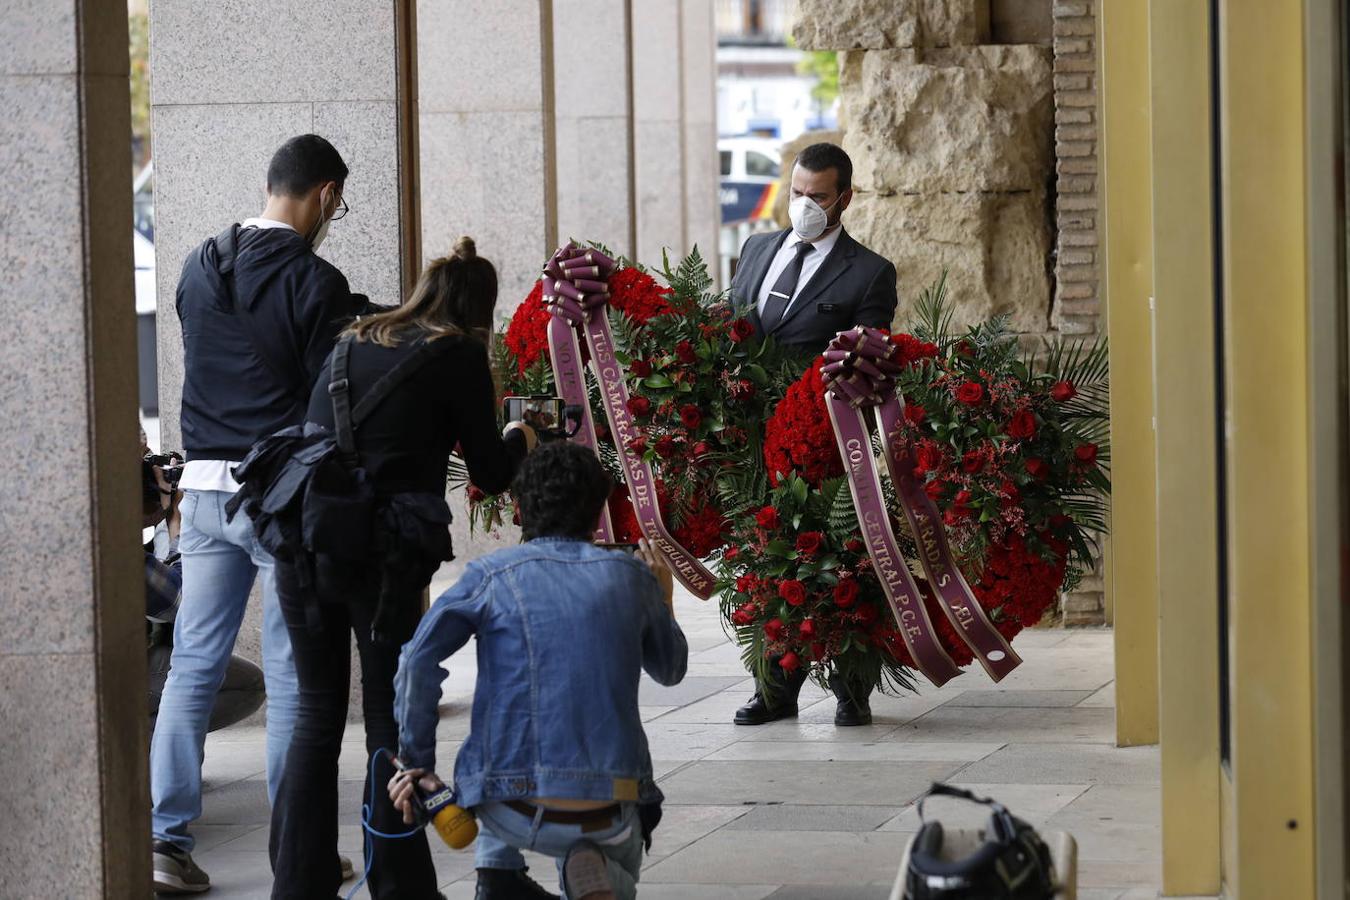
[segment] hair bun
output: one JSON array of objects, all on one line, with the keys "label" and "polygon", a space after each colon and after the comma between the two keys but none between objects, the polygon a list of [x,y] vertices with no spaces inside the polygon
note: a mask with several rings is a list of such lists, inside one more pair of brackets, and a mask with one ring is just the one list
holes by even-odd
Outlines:
[{"label": "hair bun", "polygon": [[477,255],[476,250],[476,245],[474,239],[468,236],[462,236],[455,243],[451,252],[451,256],[466,261],[475,259]]}]

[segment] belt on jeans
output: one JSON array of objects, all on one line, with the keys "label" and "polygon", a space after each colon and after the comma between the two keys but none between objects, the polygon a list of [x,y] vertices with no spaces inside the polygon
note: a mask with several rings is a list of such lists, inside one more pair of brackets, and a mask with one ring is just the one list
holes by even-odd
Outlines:
[{"label": "belt on jeans", "polygon": [[614,820],[621,812],[621,805],[615,804],[591,810],[560,810],[537,806],[524,801],[508,800],[505,805],[517,812],[532,819],[542,811],[542,821],[559,824],[580,825],[583,833],[603,830],[611,826]]}]

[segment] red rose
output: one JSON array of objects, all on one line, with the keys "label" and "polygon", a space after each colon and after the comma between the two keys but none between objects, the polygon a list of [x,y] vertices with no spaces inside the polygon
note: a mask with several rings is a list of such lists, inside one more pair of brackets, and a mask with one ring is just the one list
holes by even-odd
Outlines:
[{"label": "red rose", "polygon": [[675,350],[677,358],[682,362],[688,364],[694,363],[697,359],[697,355],[694,346],[687,340],[681,340],[676,346]]},{"label": "red rose", "polygon": [[789,651],[782,656],[779,660],[778,665],[785,671],[791,672],[800,668],[801,662],[798,656],[795,652]]},{"label": "red rose", "polygon": [[734,625],[743,626],[751,624],[754,620],[754,608],[753,604],[745,604],[734,611],[731,616],[731,620]]},{"label": "red rose", "polygon": [[638,396],[630,398],[627,403],[627,408],[630,414],[636,417],[643,417],[649,414],[651,410],[651,402],[645,397]]},{"label": "red rose", "polygon": [[758,586],[758,578],[753,574],[746,573],[739,576],[736,580],[735,584],[737,592],[746,593],[752,593]]},{"label": "red rose", "polygon": [[635,454],[640,455],[646,452],[647,446],[646,436],[640,435],[629,441],[627,447]]},{"label": "red rose", "polygon": [[978,472],[984,467],[984,460],[982,454],[978,451],[973,450],[965,453],[962,458],[962,469],[967,473],[973,474]]},{"label": "red rose", "polygon": [[1055,383],[1051,388],[1050,393],[1052,398],[1055,402],[1062,403],[1066,402],[1074,398],[1077,394],[1075,386],[1069,381],[1063,380]]},{"label": "red rose", "polygon": [[920,475],[939,469],[943,463],[942,451],[935,443],[925,442],[920,445],[917,455],[915,472]]},{"label": "red rose", "polygon": [[805,602],[807,594],[805,586],[801,581],[794,579],[780,581],[778,592],[779,596],[791,606],[799,606]]},{"label": "red rose", "polygon": [[699,441],[693,445],[692,452],[695,457],[700,457],[708,455],[711,451],[711,447],[707,442]]},{"label": "red rose", "polygon": [[676,455],[677,451],[677,447],[673,438],[669,435],[665,435],[655,443],[654,448],[657,454],[663,458],[668,459]]},{"label": "red rose", "polygon": [[954,498],[954,504],[957,506],[967,506],[970,502],[972,498],[972,493],[968,490],[959,490]]},{"label": "red rose", "polygon": [[799,625],[799,637],[805,641],[812,641],[816,636],[816,625],[813,619],[806,619]]},{"label": "red rose", "polygon": [[652,367],[651,362],[641,359],[631,361],[629,367],[629,371],[638,378],[646,378],[652,374]]},{"label": "red rose", "polygon": [[860,590],[858,581],[850,577],[839,581],[834,587],[833,596],[835,605],[844,609],[852,607],[857,599]]},{"label": "red rose", "polygon": [[926,411],[924,407],[916,405],[906,405],[904,412],[905,418],[912,426],[918,426],[922,424],[926,417]]},{"label": "red rose", "polygon": [[1039,458],[1028,458],[1025,462],[1025,467],[1028,474],[1037,479],[1043,480],[1049,475],[1049,466],[1045,461]]},{"label": "red rose", "polygon": [[746,318],[738,318],[731,323],[730,332],[730,337],[733,342],[739,343],[753,336],[754,332],[754,326]]},{"label": "red rose", "polygon": [[946,525],[950,527],[954,527],[960,524],[963,517],[956,509],[948,509],[943,515],[943,520]]},{"label": "red rose", "polygon": [[956,390],[955,395],[956,400],[966,406],[974,406],[979,404],[982,400],[984,396],[984,388],[978,383],[970,381],[966,381],[959,386]]},{"label": "red rose", "polygon": [[727,560],[734,560],[739,556],[740,552],[739,547],[733,545],[726,548],[723,553],[723,558]]},{"label": "red rose", "polygon": [[1034,414],[1028,410],[1023,410],[1015,414],[1009,422],[1005,429],[1007,434],[1014,439],[1021,440],[1030,439],[1036,432],[1036,422]]},{"label": "red rose", "polygon": [[1095,463],[1098,451],[1098,446],[1094,443],[1086,443],[1075,448],[1075,455],[1078,460],[1086,464],[1090,464]]},{"label": "red rose", "polygon": [[855,553],[861,553],[865,548],[865,544],[860,538],[851,538],[846,542],[845,546],[848,551]]},{"label": "red rose", "polygon": [[779,519],[777,510],[769,506],[764,506],[756,515],[756,522],[759,527],[766,530],[776,530],[779,526]]},{"label": "red rose", "polygon": [[924,490],[928,497],[935,501],[940,500],[944,491],[944,483],[939,480],[935,480],[924,485]]},{"label": "red rose", "polygon": [[685,404],[680,409],[679,413],[682,424],[687,428],[692,430],[698,428],[702,421],[702,413],[696,405],[692,404]]},{"label": "red rose", "polygon": [[876,622],[880,616],[875,604],[867,603],[857,607],[856,614],[859,621],[865,625],[870,625]]},{"label": "red rose", "polygon": [[784,634],[785,625],[781,618],[776,617],[764,623],[764,631],[767,638],[771,641],[777,641],[781,640]]},{"label": "red rose", "polygon": [[823,543],[823,534],[818,531],[802,532],[798,537],[796,543],[796,549],[798,553],[807,556],[813,556],[819,551]]}]

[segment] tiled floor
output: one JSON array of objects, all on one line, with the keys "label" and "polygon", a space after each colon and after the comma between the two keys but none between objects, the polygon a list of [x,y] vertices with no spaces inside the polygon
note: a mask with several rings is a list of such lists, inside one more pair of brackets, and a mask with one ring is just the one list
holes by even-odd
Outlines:
[{"label": "tiled floor", "polygon": [[[912,802],[935,778],[961,784],[1001,800],[1016,814],[1045,829],[1070,831],[1079,841],[1079,897],[1088,900],[1155,898],[1160,880],[1158,757],[1155,749],[1118,749],[1113,746],[1112,636],[1107,631],[1026,631],[1015,642],[1026,663],[998,686],[974,669],[943,688],[898,698],[874,698],[875,723],[867,728],[835,729],[832,698],[808,684],[799,720],[754,728],[734,727],[730,716],[752,691],[735,648],[722,633],[715,606],[685,595],[676,601],[692,652],[686,682],[670,689],[644,683],[642,699],[656,770],[667,799],[666,813],[644,871],[640,895],[653,900],[718,900],[886,898],[906,840],[918,827]],[[266,897],[270,887],[261,729],[241,727],[210,736],[206,750],[204,816],[196,828],[199,863],[212,875],[217,900]],[[351,730],[341,761],[342,851],[360,859],[359,813],[364,761],[359,732]],[[449,759],[467,729],[466,707],[475,679],[471,652],[451,662],[440,758]],[[449,900],[473,898],[473,855],[453,851],[434,841],[437,868]],[[984,817],[948,800],[930,806],[948,824],[976,823]],[[551,880],[550,861],[540,858],[531,862],[534,875]]]}]

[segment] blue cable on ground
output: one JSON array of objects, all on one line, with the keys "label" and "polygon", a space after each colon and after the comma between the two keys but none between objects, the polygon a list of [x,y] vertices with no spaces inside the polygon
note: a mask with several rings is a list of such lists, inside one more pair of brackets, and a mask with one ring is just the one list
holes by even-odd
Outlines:
[{"label": "blue cable on ground", "polygon": [[[424,827],[419,825],[408,831],[400,833],[386,833],[376,830],[371,824],[376,786],[375,759],[382,753],[390,753],[384,748],[379,748],[370,758],[370,772],[369,776],[370,786],[367,802],[362,805],[361,823],[364,832],[372,836],[387,839],[398,839],[410,837],[420,832]],[[358,892],[368,879],[371,865],[372,849],[370,841],[363,839],[364,871],[361,878],[346,896],[346,900],[353,900]]]}]

